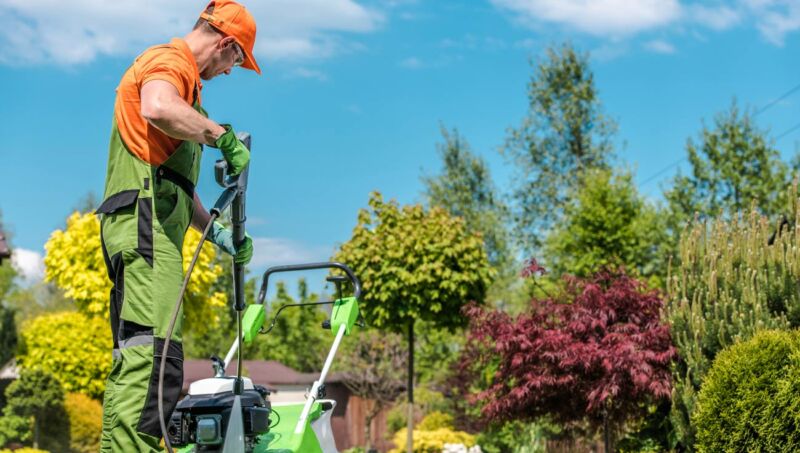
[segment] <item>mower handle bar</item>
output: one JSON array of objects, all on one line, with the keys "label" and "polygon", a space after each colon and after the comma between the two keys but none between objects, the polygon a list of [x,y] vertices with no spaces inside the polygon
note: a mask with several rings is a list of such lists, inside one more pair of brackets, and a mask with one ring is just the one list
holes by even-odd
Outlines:
[{"label": "mower handle bar", "polygon": [[354,287],[354,296],[357,300],[361,294],[361,286],[360,282],[351,269],[347,266],[338,262],[320,262],[315,263],[275,266],[266,270],[263,276],[261,288],[256,303],[260,304],[264,303],[267,291],[269,278],[271,274],[286,272],[323,269],[339,269],[345,273]]}]

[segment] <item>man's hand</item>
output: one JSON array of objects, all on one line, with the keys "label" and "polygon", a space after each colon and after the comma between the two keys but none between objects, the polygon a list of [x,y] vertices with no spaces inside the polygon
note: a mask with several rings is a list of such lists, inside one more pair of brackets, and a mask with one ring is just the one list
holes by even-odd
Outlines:
[{"label": "man's hand", "polygon": [[250,153],[246,146],[237,138],[233,129],[230,125],[221,125],[227,130],[215,141],[215,147],[219,148],[228,164],[228,171],[231,176],[238,175],[245,167],[249,161],[250,157]]},{"label": "man's hand", "polygon": [[238,264],[248,264],[252,258],[253,250],[252,239],[246,232],[244,241],[236,247],[233,240],[233,233],[230,229],[226,228],[220,223],[215,221],[209,233],[208,240],[222,249],[234,257],[234,262]]}]

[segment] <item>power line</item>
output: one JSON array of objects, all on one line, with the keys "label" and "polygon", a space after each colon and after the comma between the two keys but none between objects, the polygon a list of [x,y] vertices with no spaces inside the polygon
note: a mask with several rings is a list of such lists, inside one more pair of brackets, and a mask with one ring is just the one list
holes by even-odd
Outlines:
[{"label": "power line", "polygon": [[[752,117],[755,117],[776,105],[781,101],[787,98],[796,92],[800,90],[800,84],[798,84],[781,95],[760,108],[753,113]],[[661,169],[639,184],[640,188],[650,182],[668,170],[678,165],[684,161],[687,157],[683,157]],[[776,142],[787,135],[799,129],[800,129],[800,122],[794,126],[783,132],[774,139]]]},{"label": "power line", "polygon": [[776,142],[787,135],[796,130],[800,129],[800,123],[798,123],[790,128],[779,135],[774,139]]},{"label": "power line", "polygon": [[800,90],[800,83],[780,96],[759,109],[753,114],[753,118],[754,117],[767,110],[797,91]]}]

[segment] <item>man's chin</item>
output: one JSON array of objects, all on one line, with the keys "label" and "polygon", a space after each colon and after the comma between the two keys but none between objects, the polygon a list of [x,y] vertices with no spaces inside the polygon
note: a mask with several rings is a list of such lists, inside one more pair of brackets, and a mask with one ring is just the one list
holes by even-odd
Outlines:
[{"label": "man's chin", "polygon": [[213,79],[218,74],[214,74],[200,73],[200,78],[205,81],[209,81]]}]

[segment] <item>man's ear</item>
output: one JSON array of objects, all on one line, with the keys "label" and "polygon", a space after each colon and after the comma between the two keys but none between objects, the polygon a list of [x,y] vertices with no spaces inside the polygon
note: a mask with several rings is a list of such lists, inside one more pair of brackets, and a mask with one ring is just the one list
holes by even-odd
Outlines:
[{"label": "man's ear", "polygon": [[225,36],[218,42],[218,46],[220,50],[231,45],[235,42],[235,38],[231,36]]}]

